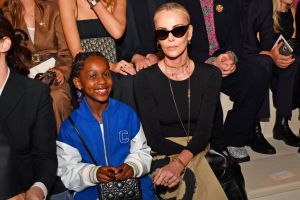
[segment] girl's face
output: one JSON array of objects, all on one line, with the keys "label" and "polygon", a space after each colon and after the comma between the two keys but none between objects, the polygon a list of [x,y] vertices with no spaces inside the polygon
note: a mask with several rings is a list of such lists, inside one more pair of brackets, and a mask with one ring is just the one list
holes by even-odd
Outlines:
[{"label": "girl's face", "polygon": [[[156,15],[155,22],[155,26],[158,42],[162,49],[164,53],[167,57],[175,59],[181,55],[185,52],[187,52],[188,41],[191,40],[193,28],[189,23],[185,15],[179,10],[164,10]],[[168,34],[166,38],[160,36],[166,35],[168,33],[165,31],[173,31]]]},{"label": "girl's face", "polygon": [[86,98],[89,105],[92,106],[96,106],[102,104],[107,104],[109,95],[112,89],[112,79],[108,63],[104,58],[97,56],[91,56],[87,58],[81,71],[80,72],[79,77],[75,77],[73,80],[75,87],[83,92]]}]

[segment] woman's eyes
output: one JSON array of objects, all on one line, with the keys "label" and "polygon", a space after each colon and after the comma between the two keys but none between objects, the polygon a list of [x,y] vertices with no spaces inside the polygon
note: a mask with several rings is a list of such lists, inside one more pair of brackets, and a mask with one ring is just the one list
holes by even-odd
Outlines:
[{"label": "woman's eyes", "polygon": [[89,74],[89,79],[95,79],[96,78],[96,74]]}]

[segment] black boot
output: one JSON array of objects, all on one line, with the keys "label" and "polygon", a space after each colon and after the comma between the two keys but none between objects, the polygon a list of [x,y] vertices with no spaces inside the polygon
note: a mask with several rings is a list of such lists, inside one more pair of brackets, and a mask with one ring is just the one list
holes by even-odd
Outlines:
[{"label": "black boot", "polygon": [[300,138],[295,135],[290,128],[288,123],[288,119],[287,117],[283,117],[279,115],[277,115],[276,118],[276,120],[273,131],[273,138],[279,140],[283,140],[286,144],[291,146],[298,147],[300,146]]},{"label": "black boot", "polygon": [[255,123],[253,131],[252,131],[250,136],[249,145],[253,151],[264,154],[274,154],[276,153],[276,149],[266,140],[262,133],[260,123],[257,119],[255,122]]}]

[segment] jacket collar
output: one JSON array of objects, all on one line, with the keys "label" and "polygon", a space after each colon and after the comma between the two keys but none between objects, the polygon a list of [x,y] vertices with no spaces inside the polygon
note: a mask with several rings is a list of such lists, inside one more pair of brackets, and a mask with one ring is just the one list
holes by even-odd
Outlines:
[{"label": "jacket collar", "polygon": [[19,75],[11,69],[9,77],[0,98],[0,118],[4,120],[6,118],[7,118],[13,109],[18,103],[22,98],[21,98],[24,94],[25,90],[24,86],[20,80],[21,80],[20,77],[22,75]]},{"label": "jacket collar", "polygon": [[[87,102],[85,96],[80,104],[79,108],[75,111],[78,115],[86,120],[91,121],[97,121],[97,120],[93,115],[91,110]],[[118,109],[116,106],[117,105],[117,101],[111,98],[109,98],[108,102],[108,106],[107,108],[103,110],[102,117],[105,117],[107,113],[112,114]]]}]

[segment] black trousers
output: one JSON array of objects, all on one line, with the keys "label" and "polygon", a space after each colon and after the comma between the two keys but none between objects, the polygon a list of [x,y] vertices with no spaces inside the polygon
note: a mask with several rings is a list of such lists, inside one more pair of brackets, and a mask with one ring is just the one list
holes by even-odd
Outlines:
[{"label": "black trousers", "polygon": [[231,146],[240,147],[246,145],[248,142],[250,133],[253,126],[256,115],[260,108],[265,96],[266,92],[268,89],[268,82],[265,77],[267,72],[264,68],[254,66],[245,59],[241,58],[237,66],[237,70],[227,77],[224,77],[222,81],[221,91],[230,97],[233,102],[233,108],[228,111],[224,124],[223,123],[223,112],[220,102],[218,105],[216,110],[211,143],[212,148],[219,150],[227,146]]},{"label": "black trousers", "polygon": [[[283,69],[280,68],[275,65],[271,58],[264,56],[259,55],[255,56],[251,56],[251,61],[255,63],[258,66],[265,68],[267,74],[266,78],[269,82],[269,88],[271,89],[273,96],[273,104],[276,109],[276,114],[289,118],[292,116],[293,102],[293,98],[295,95],[295,90],[296,84],[299,79],[298,75],[300,66],[300,60],[299,56],[295,55],[295,62],[287,68]],[[264,101],[257,115],[257,119],[268,118],[270,117],[269,92],[267,91]]]}]

